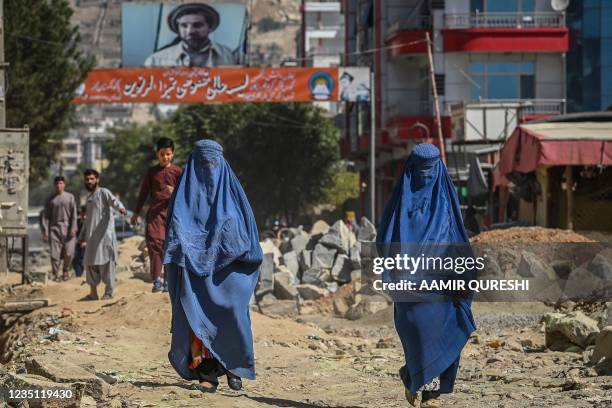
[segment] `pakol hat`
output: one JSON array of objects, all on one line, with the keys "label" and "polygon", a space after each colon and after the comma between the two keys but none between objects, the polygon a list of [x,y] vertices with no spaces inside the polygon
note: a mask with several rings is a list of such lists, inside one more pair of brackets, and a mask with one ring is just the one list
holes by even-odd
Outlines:
[{"label": "pakol hat", "polygon": [[204,15],[209,26],[213,31],[218,27],[220,20],[219,13],[210,5],[202,3],[188,3],[177,6],[174,10],[172,10],[168,16],[168,26],[173,32],[178,33],[178,26],[177,22],[178,18],[188,14],[199,14]]}]

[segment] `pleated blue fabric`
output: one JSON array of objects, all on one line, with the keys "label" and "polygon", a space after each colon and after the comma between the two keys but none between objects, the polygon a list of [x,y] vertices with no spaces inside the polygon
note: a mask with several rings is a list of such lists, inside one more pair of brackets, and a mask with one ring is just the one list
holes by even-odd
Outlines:
[{"label": "pleated blue fabric", "polygon": [[213,140],[201,140],[196,143],[171,200],[168,212],[164,264],[172,306],[172,337],[169,360],[181,377],[188,380],[198,379],[197,372],[188,367],[191,360],[190,345],[190,331],[200,338],[204,345],[225,369],[242,378],[255,379],[255,368],[249,302],[258,280],[260,265],[263,257],[258,237],[258,231],[251,207],[238,180],[223,156],[223,148]]},{"label": "pleated blue fabric", "polygon": [[[437,148],[430,144],[419,144],[414,148],[406,162],[404,170],[386,207],[378,229],[377,243],[379,247],[388,247],[393,244],[400,248],[434,244],[441,248],[446,244],[458,244],[470,251],[468,238],[463,222],[456,192]],[[394,316],[395,326],[402,343],[405,356],[405,364],[399,372],[405,386],[413,393],[436,377],[440,377],[440,393],[452,392],[459,363],[460,354],[470,335],[476,329],[471,310],[471,298],[467,296],[451,300],[428,301],[426,296],[419,302],[406,302],[396,301],[394,305]]]}]

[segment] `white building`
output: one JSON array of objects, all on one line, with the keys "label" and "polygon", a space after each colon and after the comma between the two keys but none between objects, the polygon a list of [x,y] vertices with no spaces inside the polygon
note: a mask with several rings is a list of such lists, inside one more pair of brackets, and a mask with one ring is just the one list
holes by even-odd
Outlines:
[{"label": "white building", "polygon": [[[299,57],[303,66],[322,67],[329,67],[340,66],[342,62],[342,56],[345,47],[344,22],[340,1],[311,0],[302,0],[302,25],[299,49],[300,53]],[[325,109],[335,112],[337,103],[323,102],[318,102],[317,105]]]},{"label": "white building", "polygon": [[[426,36],[432,38],[434,75],[440,102],[442,136],[454,144],[469,143],[498,143],[510,135],[518,122],[564,113],[565,107],[565,54],[569,48],[569,33],[563,13],[552,9],[550,0],[348,0],[345,4],[346,26],[357,34],[357,41],[346,41],[346,54],[359,56],[346,58],[349,64],[372,66],[375,77],[376,101],[375,108],[377,149],[378,209],[390,193],[393,182],[413,142],[427,138],[437,140],[438,128],[433,107],[432,80],[428,58]],[[346,112],[344,152],[356,162],[362,161],[365,176],[369,146],[369,107],[356,107]]]}]

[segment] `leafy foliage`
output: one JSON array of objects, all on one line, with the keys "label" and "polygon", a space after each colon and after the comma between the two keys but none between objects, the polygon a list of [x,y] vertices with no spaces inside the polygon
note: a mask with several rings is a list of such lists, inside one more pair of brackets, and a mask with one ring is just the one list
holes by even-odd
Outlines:
[{"label": "leafy foliage", "polygon": [[60,140],[68,130],[73,110],[72,100],[74,92],[82,82],[93,65],[93,59],[86,56],[79,48],[80,38],[77,27],[70,24],[72,12],[68,0],[4,0],[5,39],[5,59],[10,64],[8,69],[7,104],[7,126],[18,128],[28,125],[30,129],[30,176],[33,181],[44,179],[60,145],[48,143],[48,139]]},{"label": "leafy foliage", "polygon": [[329,187],[325,189],[325,202],[336,207],[342,206],[347,200],[358,197],[360,192],[360,178],[358,172],[348,171],[339,171],[333,174],[333,183]]},{"label": "leafy foliage", "polygon": [[162,135],[173,138],[176,144],[175,163],[183,166],[195,140],[207,138],[216,140],[224,146],[224,154],[244,187],[260,224],[277,217],[285,217],[290,223],[309,206],[322,202],[329,197],[329,188],[333,183],[333,170],[339,159],[337,131],[333,123],[321,109],[307,104],[219,104],[215,105],[189,105],[180,109],[172,118],[160,124],[117,131],[116,138],[105,145],[109,165],[102,175],[102,183],[110,187],[132,206],[135,202],[140,182],[148,166],[155,162],[154,147],[155,140]]}]

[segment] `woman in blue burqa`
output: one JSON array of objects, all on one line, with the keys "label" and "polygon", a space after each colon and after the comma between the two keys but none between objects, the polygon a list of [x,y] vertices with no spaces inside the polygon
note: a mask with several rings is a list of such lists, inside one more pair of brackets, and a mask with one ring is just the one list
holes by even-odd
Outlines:
[{"label": "woman in blue burqa", "polygon": [[[452,393],[459,364],[460,354],[475,326],[471,310],[471,299],[469,294],[457,297],[440,297],[439,293],[429,299],[426,293],[417,301],[403,301],[394,298],[394,322],[403,347],[406,364],[399,370],[408,401],[415,406],[420,402],[422,407],[435,407],[440,393]],[[470,252],[468,237],[464,228],[456,192],[437,148],[430,144],[419,144],[412,150],[385,210],[378,231],[377,242],[378,248],[390,248],[393,244],[397,248],[409,248],[427,245],[440,249],[455,244],[464,249],[458,252]]]},{"label": "woman in blue burqa", "polygon": [[224,158],[222,146],[211,140],[201,140],[196,143],[172,197],[168,213],[164,263],[172,306],[172,336],[169,360],[180,376],[187,380],[198,380],[203,391],[214,392],[218,384],[218,377],[226,375],[229,387],[238,391],[242,386],[241,378],[255,379],[253,343],[249,310],[249,302],[257,283],[262,256],[257,228],[251,207],[237,178]]}]

